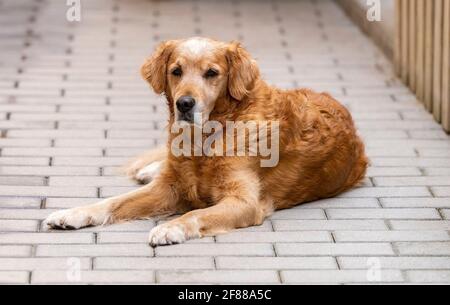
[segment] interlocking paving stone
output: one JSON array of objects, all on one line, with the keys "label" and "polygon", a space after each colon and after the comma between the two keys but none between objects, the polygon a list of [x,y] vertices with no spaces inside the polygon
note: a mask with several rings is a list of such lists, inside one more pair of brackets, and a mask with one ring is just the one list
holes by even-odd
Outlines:
[{"label": "interlocking paving stone", "polygon": [[0,257],[27,257],[31,255],[31,247],[29,246],[12,246],[0,245]]},{"label": "interlocking paving stone", "polygon": [[196,269],[214,269],[214,259],[211,257],[159,257],[144,258],[134,257],[97,257],[94,262],[94,268],[100,270],[144,270],[151,269],[149,270],[183,269],[187,269],[191,270]]},{"label": "interlocking paving stone", "polygon": [[335,232],[334,235],[336,242],[389,242],[412,241],[450,241],[450,235],[445,231],[348,231],[346,232]]},{"label": "interlocking paving stone", "polygon": [[37,198],[29,198],[9,197],[0,197],[0,208],[38,208],[41,206],[42,200]]},{"label": "interlocking paving stone", "polygon": [[368,271],[352,270],[337,270],[333,271],[329,270],[325,271],[315,270],[313,271],[282,271],[281,276],[284,283],[340,283],[369,283],[376,284],[377,282],[384,283],[388,283],[403,282],[404,280],[403,276],[400,271],[394,270],[385,270],[380,273],[380,279],[372,278],[368,275]]},{"label": "interlocking paving stone", "polygon": [[91,270],[85,271],[81,270],[80,277],[68,277],[68,271],[47,271],[37,270],[32,273],[31,282],[33,284],[100,284],[150,284],[155,282],[155,276],[153,272],[147,270],[143,271],[136,270],[118,271],[107,271]]},{"label": "interlocking paving stone", "polygon": [[6,233],[4,234],[0,234],[0,244],[23,244],[27,245],[32,244],[90,244],[94,242],[94,238],[93,234],[85,233],[71,233],[73,234],[63,233],[60,234],[56,233],[32,233],[28,234],[12,233]]},{"label": "interlocking paving stone", "polygon": [[408,271],[407,270],[406,275],[409,280],[414,283],[450,283],[450,271],[448,270],[441,270],[423,271],[419,271],[413,270],[415,271]]},{"label": "interlocking paving stone", "polygon": [[382,220],[333,220],[320,221],[311,220],[313,221],[287,220],[274,220],[273,223],[276,231],[337,231],[341,230],[343,231],[366,230],[386,230],[388,229],[385,222]]},{"label": "interlocking paving stone", "polygon": [[[327,283],[331,284],[416,283],[449,283],[450,181],[450,139],[402,82],[395,78],[391,64],[332,1],[232,1],[180,0],[153,2],[145,0],[83,3],[84,19],[74,27],[67,25],[63,12],[65,4],[38,2],[29,5],[10,0],[0,13],[0,37],[3,59],[0,68],[0,284],[39,284],[220,283]],[[122,166],[131,158],[166,141],[167,107],[163,97],[154,95],[139,73],[140,66],[160,40],[200,35],[195,28],[202,29],[201,35],[216,37],[224,41],[240,40],[258,60],[263,76],[271,83],[287,88],[301,86],[329,92],[349,107],[366,144],[371,163],[367,177],[359,187],[336,198],[326,199],[276,213],[260,226],[236,230],[230,233],[154,250],[147,245],[148,232],[165,219],[152,219],[69,232],[47,231],[41,221],[52,211],[84,205],[137,188],[135,184],[124,177]],[[376,259],[380,264],[382,277],[373,282],[368,273]],[[66,269],[76,262],[81,268],[81,278],[68,278]],[[30,38],[25,48],[26,33],[32,31],[40,40]],[[310,38],[307,45],[297,39],[304,36]],[[38,21],[34,25],[27,22],[31,15]],[[201,13],[201,20],[194,20]]]},{"label": "interlocking paving stone", "polygon": [[389,209],[386,208],[382,209],[327,209],[326,211],[329,219],[441,219],[440,215],[436,209]]},{"label": "interlocking paving stone", "polygon": [[219,244],[185,244],[168,247],[159,247],[155,249],[156,256],[215,256],[219,255],[240,256],[274,256],[273,245],[266,243],[253,243],[226,244],[223,243]]},{"label": "interlocking paving stone", "polygon": [[[0,258],[0,268],[3,270],[22,271],[45,270],[63,270],[67,271],[71,266],[72,261],[68,258],[16,258]],[[90,258],[78,258],[79,265],[82,270],[89,270],[92,264]]]},{"label": "interlocking paving stone", "polygon": [[279,283],[279,277],[277,271],[262,270],[264,271],[254,270],[234,270],[230,271],[226,270],[218,270],[216,271],[161,271],[157,273],[157,281],[160,283],[176,283],[180,284],[185,283],[218,283],[241,284],[245,283],[260,284],[260,283],[273,284]]},{"label": "interlocking paving stone", "polygon": [[379,262],[380,269],[396,269],[407,270],[411,269],[426,270],[432,270],[449,269],[450,259],[449,257],[373,257],[369,258],[365,257],[339,257],[338,260],[340,268],[345,269],[363,269],[365,270],[369,268],[375,259]]},{"label": "interlocking paving stone", "polygon": [[389,243],[340,243],[336,244],[330,243],[279,243],[275,245],[276,253],[280,256],[334,256],[357,255],[384,255],[389,256],[394,254],[392,247]]},{"label": "interlocking paving stone", "polygon": [[394,245],[400,254],[401,255],[416,255],[421,256],[419,255],[438,256],[446,256],[450,255],[450,242],[404,242],[400,243],[395,243]]},{"label": "interlocking paving stone", "polygon": [[137,244],[132,245],[128,244],[100,245],[75,245],[41,245],[37,246],[36,253],[36,257],[70,257],[113,256],[133,256],[144,257],[153,256],[153,249],[145,243]]},{"label": "interlocking paving stone", "polygon": [[29,274],[28,272],[20,271],[0,271],[0,284],[27,284],[29,279]]},{"label": "interlocking paving stone", "polygon": [[37,229],[38,225],[38,221],[34,220],[8,220],[0,219],[0,232],[33,232]]},{"label": "interlocking paving stone", "polygon": [[450,198],[381,198],[380,201],[384,208],[450,208]]},{"label": "interlocking paving stone", "polygon": [[429,231],[444,230],[449,231],[450,229],[450,221],[404,221],[400,220],[398,221],[390,221],[390,226],[395,230],[417,231],[418,230],[425,231]]},{"label": "interlocking paving stone", "polygon": [[302,269],[324,269],[329,270],[338,268],[336,261],[333,257],[216,257],[216,265],[218,269],[237,269],[241,270],[254,269],[268,269],[266,270],[275,269],[279,270]]}]

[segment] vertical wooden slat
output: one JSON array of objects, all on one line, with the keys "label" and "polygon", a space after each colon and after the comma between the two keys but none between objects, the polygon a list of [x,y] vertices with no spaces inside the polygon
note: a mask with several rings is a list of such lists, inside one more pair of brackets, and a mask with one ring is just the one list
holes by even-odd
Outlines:
[{"label": "vertical wooden slat", "polygon": [[426,0],[425,15],[425,70],[424,97],[424,101],[426,108],[431,112],[433,108],[433,51],[434,31],[433,27],[434,23],[434,1],[430,0]]},{"label": "vertical wooden slat", "polygon": [[396,15],[395,64],[396,72],[424,104],[427,109],[431,112],[437,121],[441,122],[445,130],[450,132],[450,0],[396,0]]},{"label": "vertical wooden slat", "polygon": [[408,56],[408,38],[409,34],[408,29],[408,12],[409,14],[408,5],[408,1],[410,0],[402,0],[401,8],[402,30],[401,41],[402,39],[401,45],[402,55],[401,53],[402,59],[402,71],[401,75],[402,79],[405,83],[408,83],[408,67],[409,63]]},{"label": "vertical wooden slat", "polygon": [[416,93],[419,100],[422,101],[424,100],[425,73],[425,0],[417,0],[417,45],[416,43],[417,51],[416,82],[417,88]]},{"label": "vertical wooden slat", "polygon": [[441,122],[442,100],[442,46],[443,48],[442,42],[443,38],[442,34],[443,26],[443,0],[435,0],[435,14],[434,18],[435,22],[434,28],[433,67],[433,112],[435,119]]},{"label": "vertical wooden slat", "polygon": [[408,44],[409,52],[409,69],[408,67],[409,73],[409,86],[414,93],[416,90],[416,37],[417,33],[416,28],[416,10],[417,0],[408,0],[409,9],[409,18],[408,22],[409,32]]},{"label": "vertical wooden slat", "polygon": [[401,49],[402,43],[402,0],[395,0],[395,19],[396,17],[395,24],[396,24],[395,29],[395,37],[394,56],[394,60],[395,70],[397,74],[397,75],[401,75],[402,71],[401,65],[402,61],[402,47]]},{"label": "vertical wooden slat", "polygon": [[443,12],[444,12],[443,41],[443,79],[442,86],[443,90],[442,95],[442,105],[443,103],[442,112],[442,120],[443,126],[446,131],[450,132],[450,0],[445,0]]}]

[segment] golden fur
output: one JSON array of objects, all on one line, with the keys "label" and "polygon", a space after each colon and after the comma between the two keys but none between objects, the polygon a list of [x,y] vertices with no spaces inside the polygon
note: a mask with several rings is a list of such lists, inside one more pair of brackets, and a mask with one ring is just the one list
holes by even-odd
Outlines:
[{"label": "golden fur", "polygon": [[[188,239],[214,235],[236,229],[260,224],[275,210],[288,208],[307,202],[335,196],[353,187],[364,177],[368,162],[362,141],[358,136],[351,115],[343,106],[329,95],[305,89],[293,90],[283,90],[272,87],[261,79],[258,67],[247,51],[237,43],[228,44],[207,39],[196,38],[162,43],[151,58],[143,65],[142,74],[157,94],[165,93],[170,111],[169,127],[177,121],[175,102],[182,95],[193,95],[199,102],[199,109],[207,119],[221,122],[230,121],[280,121],[280,160],[278,166],[271,168],[260,167],[260,157],[176,157],[167,149],[162,148],[139,157],[128,169],[128,174],[133,178],[143,168],[156,161],[162,161],[160,172],[151,183],[132,193],[105,200],[102,204],[109,207],[110,215],[102,222],[113,222],[182,213],[186,214],[152,230],[149,242],[154,246],[181,242]],[[74,228],[101,224],[92,220],[88,206],[77,210],[78,215],[88,215],[89,219],[76,224],[74,211],[50,217],[46,224],[54,228]],[[202,79],[203,72],[213,66],[220,74],[212,79]],[[172,76],[171,71],[177,67],[183,67],[183,77]],[[169,134],[168,148],[175,134]]]}]

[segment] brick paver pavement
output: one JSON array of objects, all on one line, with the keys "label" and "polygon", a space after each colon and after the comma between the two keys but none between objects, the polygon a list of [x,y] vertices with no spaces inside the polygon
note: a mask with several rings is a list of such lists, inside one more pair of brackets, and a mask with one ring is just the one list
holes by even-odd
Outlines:
[{"label": "brick paver pavement", "polygon": [[[450,283],[450,140],[408,90],[393,75],[390,64],[368,38],[358,30],[332,1],[188,1],[108,0],[83,1],[81,23],[67,23],[65,1],[43,0],[30,1],[0,0],[0,149],[0,283],[136,283],[364,283],[378,281],[385,283]],[[372,164],[365,185],[336,198],[277,213],[261,226],[175,246],[152,249],[146,245],[147,233],[158,220],[138,222],[66,233],[48,233],[42,231],[41,222],[51,211],[85,204],[132,189],[136,186],[118,173],[117,169],[131,156],[164,141],[163,127],[166,117],[165,102],[152,94],[138,74],[140,65],[159,40],[196,35],[212,36],[224,40],[240,39],[258,59],[267,81],[283,87],[305,86],[331,92],[350,108],[365,139]]]}]

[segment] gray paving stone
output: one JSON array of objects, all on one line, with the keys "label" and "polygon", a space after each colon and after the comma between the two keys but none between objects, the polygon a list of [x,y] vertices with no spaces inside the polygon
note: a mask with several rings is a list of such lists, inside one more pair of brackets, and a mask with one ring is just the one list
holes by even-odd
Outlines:
[{"label": "gray paving stone", "polygon": [[2,186],[0,189],[0,196],[13,196],[18,194],[21,196],[39,196],[46,197],[44,196],[57,197],[73,196],[86,197],[93,197],[97,195],[97,189],[93,187],[57,187],[35,186]]},{"label": "gray paving stone", "polygon": [[385,208],[381,209],[326,209],[329,219],[441,219],[440,215],[436,209],[408,209],[404,208],[400,209],[390,209]]},{"label": "gray paving stone", "polygon": [[221,235],[216,237],[216,241],[220,243],[241,243],[243,242],[254,243],[297,242],[331,242],[332,240],[331,236],[329,233],[321,231],[312,232],[308,232],[303,232],[238,232]]},{"label": "gray paving stone", "polygon": [[0,271],[0,284],[4,285],[5,284],[27,284],[29,279],[29,274],[28,272],[16,271]]},{"label": "gray paving stone", "polygon": [[247,283],[256,284],[269,283],[274,284],[279,283],[278,273],[275,271],[263,271],[255,270],[247,271],[235,270],[229,271],[222,270],[218,271],[163,271],[157,272],[157,279],[158,283],[167,283],[165,284],[173,283],[180,284],[187,283],[191,284],[198,283],[208,283],[212,284],[216,283],[242,284]]},{"label": "gray paving stone", "polygon": [[317,270],[326,269],[324,270],[338,269],[338,267],[335,259],[331,257],[216,257],[216,265],[218,269],[231,269],[246,270],[250,269],[255,270],[261,269],[272,270],[270,269],[279,270],[304,269],[319,269]]},{"label": "gray paving stone", "polygon": [[40,207],[41,205],[41,199],[37,198],[33,198],[5,197],[0,197],[0,208],[33,208],[35,209]]},{"label": "gray paving stone", "polygon": [[395,243],[394,245],[400,254],[400,255],[435,256],[446,256],[450,255],[450,242],[418,242],[416,243],[410,242],[408,243]]},{"label": "gray paving stone", "polygon": [[419,230],[423,231],[450,230],[450,221],[443,220],[441,221],[405,221],[399,220],[397,221],[390,221],[390,225],[394,230],[398,230],[415,231]]},{"label": "gray paving stone", "polygon": [[335,232],[334,236],[337,242],[389,242],[412,241],[450,241],[450,235],[445,231],[345,231],[347,232],[341,231],[343,232]]},{"label": "gray paving stone", "polygon": [[156,256],[216,256],[220,255],[235,256],[274,256],[273,246],[271,244],[257,243],[250,243],[228,244],[220,243],[222,244],[185,244],[168,247],[159,247],[155,249]]},{"label": "gray paving stone", "polygon": [[155,282],[155,276],[153,272],[147,270],[143,271],[134,270],[120,271],[103,271],[93,270],[85,271],[81,270],[79,278],[75,277],[68,277],[67,271],[47,271],[37,270],[32,273],[31,282],[33,284],[111,284],[150,284]]},{"label": "gray paving stone", "polygon": [[450,185],[450,177],[443,176],[438,177],[378,177],[374,178],[374,182],[376,186],[446,186]]},{"label": "gray paving stone", "polygon": [[58,156],[102,156],[102,149],[98,148],[86,148],[82,150],[73,148],[59,148],[52,147],[48,148],[5,148],[1,151],[3,156],[53,156],[51,157]]},{"label": "gray paving stone", "polygon": [[90,177],[79,176],[75,177],[71,176],[60,176],[58,177],[50,177],[49,182],[49,186],[81,186],[85,187],[92,186],[100,187],[105,186],[132,186],[137,184],[126,177],[94,177],[90,176]]},{"label": "gray paving stone", "polygon": [[423,169],[424,173],[428,176],[449,176],[450,174],[450,167],[448,168],[444,168],[445,167],[441,168],[425,168]]},{"label": "gray paving stone", "polygon": [[447,198],[381,198],[380,201],[384,208],[446,208],[450,208],[450,200]]},{"label": "gray paving stone", "polygon": [[14,186],[44,186],[46,182],[45,181],[44,177],[31,177],[11,176],[0,176],[0,184],[1,186],[5,185]]},{"label": "gray paving stone", "polygon": [[[23,139],[16,139],[0,138],[0,146],[3,147],[50,147],[51,143],[51,139],[29,139],[31,138]],[[2,127],[2,124],[0,124],[0,128],[7,128],[11,126],[6,126]]]},{"label": "gray paving stone", "polygon": [[417,271],[416,270],[412,271],[407,271],[406,274],[407,278],[414,283],[450,283],[450,271],[446,270],[421,271]]},{"label": "gray paving stone", "polygon": [[23,244],[27,245],[34,244],[90,244],[94,243],[94,238],[93,234],[85,233],[31,233],[27,234],[15,233],[7,233],[3,234],[0,234],[0,244]]},{"label": "gray paving stone", "polygon": [[23,129],[21,130],[14,130],[8,131],[8,137],[11,138],[54,138],[52,139],[59,138],[103,138],[106,136],[102,130],[93,130],[89,129],[85,130],[77,129],[59,129],[55,130],[55,129],[46,130],[40,129],[42,130],[27,130]]},{"label": "gray paving stone", "polygon": [[326,217],[324,211],[319,209],[306,209],[294,208],[292,209],[284,210],[275,212],[270,218],[275,220],[276,219],[326,219]]},{"label": "gray paving stone", "polygon": [[424,187],[366,187],[364,188],[358,188],[345,193],[339,197],[347,197],[351,198],[360,197],[358,198],[365,197],[425,197],[432,197],[428,189]]},{"label": "gray paving stone", "polygon": [[72,245],[38,245],[36,251],[36,257],[89,257],[93,256],[97,257],[106,256],[112,257],[117,256],[126,256],[149,257],[153,256],[153,249],[145,243],[141,244],[133,244],[135,245],[127,244],[101,245],[78,245],[75,247]]},{"label": "gray paving stone", "polygon": [[2,166],[1,174],[5,175],[26,176],[64,176],[68,175],[77,176],[86,176],[88,175],[93,176],[97,176],[100,172],[99,167],[67,167],[63,166],[59,167],[55,166],[35,166],[31,167],[19,166]]},{"label": "gray paving stone", "polygon": [[396,270],[394,269],[407,270],[413,269],[420,270],[437,270],[446,269],[450,268],[450,257],[374,257],[370,258],[364,257],[338,257],[339,266],[343,269],[362,269],[366,270],[372,266],[374,259],[378,260],[381,269]]},{"label": "gray paving stone", "polygon": [[420,176],[422,175],[421,171],[417,168],[411,167],[370,167],[369,166],[367,175],[370,177],[380,177],[386,176],[384,177],[399,176]]},{"label": "gray paving stone", "polygon": [[[378,283],[368,275],[368,271],[352,270],[335,270],[319,271],[313,270],[315,271],[281,271],[282,282],[291,284],[295,283],[299,284],[304,283],[337,283],[341,284],[354,283],[369,283],[374,284]],[[404,279],[400,271],[393,270],[387,271],[388,270],[380,272],[380,280],[377,282],[391,282],[389,283],[403,282]]]},{"label": "gray paving stone", "polygon": [[340,230],[344,231],[365,230],[386,230],[388,229],[385,222],[382,220],[337,220],[317,221],[313,220],[308,221],[290,220],[273,220],[275,231],[331,231]]},{"label": "gray paving stone", "polygon": [[386,243],[341,243],[337,244],[329,243],[279,243],[275,245],[276,252],[278,256],[334,256],[357,255],[371,256],[372,255],[384,255],[388,256],[395,254],[390,244]]},{"label": "gray paving stone", "polygon": [[142,258],[136,257],[97,257],[94,262],[94,268],[98,270],[156,270],[177,269],[181,270],[186,269],[192,270],[197,269],[214,269],[214,261],[212,257],[159,257]]},{"label": "gray paving stone", "polygon": [[0,257],[27,257],[31,255],[31,247],[29,246],[14,246],[0,245]]},{"label": "gray paving stone", "polygon": [[6,220],[0,219],[0,232],[33,232],[37,230],[38,226],[38,221],[34,220]]},{"label": "gray paving stone", "polygon": [[11,166],[9,165],[18,166],[44,166],[49,165],[50,161],[50,159],[49,158],[39,157],[30,157],[26,158],[20,157],[3,157],[1,158],[0,159],[0,164],[2,167],[5,166]]},{"label": "gray paving stone", "polygon": [[[72,262],[70,258],[0,258],[0,267],[2,270],[21,271],[48,270],[63,270],[67,271],[72,265],[71,264]],[[79,261],[80,265],[79,265],[82,270],[89,270],[92,264],[90,258],[80,258]]]}]

